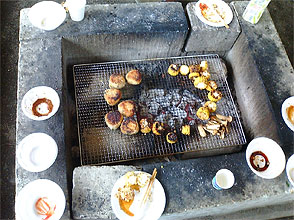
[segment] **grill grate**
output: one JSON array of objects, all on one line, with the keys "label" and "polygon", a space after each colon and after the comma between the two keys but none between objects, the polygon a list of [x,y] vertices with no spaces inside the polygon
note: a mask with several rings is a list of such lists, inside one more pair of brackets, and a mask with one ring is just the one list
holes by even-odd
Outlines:
[{"label": "grill grate", "polygon": [[[168,155],[185,152],[196,151],[203,151],[246,144],[245,136],[226,80],[224,67],[218,55],[207,55],[205,56],[196,56],[124,62],[114,62],[94,64],[74,65],[74,78],[76,97],[77,116],[80,146],[81,160],[81,165],[101,164],[150,157]],[[198,119],[195,120],[196,124],[191,127],[191,136],[182,135],[178,130],[178,142],[174,144],[167,143],[164,136],[157,136],[150,133],[146,135],[140,133],[130,136],[122,134],[119,129],[114,131],[109,129],[106,125],[104,119],[105,114],[112,110],[116,110],[118,106],[109,106],[104,99],[104,91],[109,88],[108,81],[111,74],[116,73],[120,73],[124,75],[132,69],[137,69],[143,74],[143,80],[141,84],[137,86],[128,85],[121,90],[123,95],[122,100],[130,99],[138,103],[143,102],[147,92],[150,97],[150,91],[156,89],[162,91],[166,94],[177,91],[181,94],[186,91],[197,98],[196,108],[200,107],[207,99],[207,91],[202,91],[195,88],[187,76],[183,76],[179,75],[175,77],[170,76],[167,72],[169,65],[173,63],[190,65],[199,63],[203,60],[207,60],[209,65],[209,70],[211,74],[211,79],[216,81],[218,85],[218,90],[222,91],[223,97],[217,104],[217,113],[225,115],[231,115],[234,119],[231,124],[229,133],[222,140],[217,136],[208,135],[207,137],[201,138],[197,130],[197,124],[202,122]],[[151,106],[149,111],[164,111],[161,107],[155,109]],[[178,110],[173,110],[175,114],[181,114]],[[175,119],[175,123],[179,122]],[[177,125],[175,129],[179,129]]]}]

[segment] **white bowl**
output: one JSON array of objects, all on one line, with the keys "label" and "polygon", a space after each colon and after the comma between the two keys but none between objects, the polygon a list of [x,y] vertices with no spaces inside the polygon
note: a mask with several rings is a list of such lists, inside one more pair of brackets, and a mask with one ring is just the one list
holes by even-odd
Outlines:
[{"label": "white bowl", "polygon": [[48,220],[59,220],[62,216],[64,212],[66,203],[65,197],[62,188],[54,182],[50,180],[46,179],[39,179],[34,181],[33,181],[24,186],[17,196],[15,205],[16,219],[21,220],[40,220],[45,219],[45,216],[37,214],[35,206],[36,203],[39,198],[46,197],[56,205],[56,208],[53,215]]},{"label": "white bowl", "polygon": [[36,4],[31,7],[28,15],[29,19],[33,26],[37,27],[38,28],[49,31],[49,30],[53,30],[60,26],[64,21],[66,17],[66,12],[64,8],[59,4],[57,2],[51,1],[43,1]]},{"label": "white bowl", "polygon": [[[28,91],[24,96],[21,104],[22,110],[27,117],[34,120],[45,120],[51,117],[56,113],[58,109],[60,104],[60,100],[58,95],[56,91],[53,89],[49,87],[45,86],[38,86],[40,87],[35,87]],[[38,99],[42,99],[44,98],[49,99],[52,103],[53,107],[51,112],[47,115],[42,116],[38,116],[34,115],[32,110],[34,102],[35,103]],[[47,107],[47,105],[43,106],[42,105],[43,109]]]},{"label": "white bowl", "polygon": [[[284,152],[281,148],[276,142],[271,139],[264,137],[260,137],[252,140],[249,144],[246,151],[246,160],[248,165],[252,171],[253,172],[257,175],[263,178],[268,179],[272,179],[280,175],[283,171],[284,170],[286,161]],[[260,151],[264,153],[267,157],[269,162],[269,164],[268,168],[264,171],[258,171],[253,168],[250,162],[250,157],[252,153],[257,152],[255,151]]]},{"label": "white bowl", "polygon": [[292,185],[293,187],[294,185],[294,154],[288,159],[286,167],[286,171],[288,179]]},{"label": "white bowl", "polygon": [[44,133],[32,133],[24,138],[18,145],[16,150],[16,154],[17,160],[21,167],[31,172],[40,172],[45,170],[49,168],[53,164],[56,159],[58,152],[58,148],[56,143],[54,139],[50,136]]},{"label": "white bowl", "polygon": [[283,103],[281,109],[282,116],[287,126],[293,131],[294,131],[294,124],[291,123],[288,117],[286,110],[288,107],[292,105],[293,107],[294,105],[294,96],[287,98]]}]

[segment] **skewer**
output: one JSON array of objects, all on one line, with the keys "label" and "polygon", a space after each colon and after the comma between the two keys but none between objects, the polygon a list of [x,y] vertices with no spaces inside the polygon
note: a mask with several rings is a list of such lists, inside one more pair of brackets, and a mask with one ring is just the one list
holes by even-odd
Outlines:
[{"label": "skewer", "polygon": [[144,196],[140,205],[141,208],[142,204],[145,204],[148,197],[149,197],[151,190],[153,184],[156,176],[157,174],[157,170],[158,169],[154,168],[153,172],[148,185],[147,188],[146,192],[145,192]]}]

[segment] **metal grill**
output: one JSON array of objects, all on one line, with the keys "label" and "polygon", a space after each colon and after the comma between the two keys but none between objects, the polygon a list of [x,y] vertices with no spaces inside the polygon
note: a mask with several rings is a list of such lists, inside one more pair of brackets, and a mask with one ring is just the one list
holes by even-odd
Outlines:
[{"label": "metal grill", "polygon": [[[224,67],[218,55],[208,55],[204,56],[197,56],[144,60],[140,61],[116,62],[76,65],[74,67],[74,78],[76,97],[76,105],[80,147],[81,165],[100,164],[151,157],[168,155],[179,153],[195,151],[206,151],[214,149],[220,149],[245,144],[246,140],[244,134],[226,79]],[[225,115],[231,115],[235,119],[231,122],[230,131],[223,140],[216,136],[209,135],[204,138],[200,137],[197,128],[197,123],[204,123],[197,118],[195,125],[191,127],[191,136],[182,135],[177,126],[178,142],[174,144],[167,143],[165,135],[161,136],[157,136],[150,133],[145,135],[141,133],[132,136],[121,134],[120,129],[114,130],[110,130],[107,126],[104,120],[105,114],[112,110],[116,110],[118,106],[109,106],[104,99],[104,91],[109,88],[108,83],[110,75],[114,73],[120,73],[125,76],[130,69],[137,69],[143,74],[143,80],[141,84],[137,86],[127,85],[121,90],[123,95],[122,100],[130,99],[138,103],[142,101],[142,94],[153,89],[159,89],[165,93],[172,91],[179,91],[181,94],[185,90],[197,97],[196,109],[202,106],[204,102],[208,100],[207,96],[208,92],[203,90],[196,89],[191,81],[185,76],[180,75],[173,77],[166,73],[170,64],[198,64],[203,60],[207,60],[209,65],[209,70],[211,74],[211,79],[216,81],[218,85],[218,90],[222,91],[223,97],[217,104],[217,113]]]}]

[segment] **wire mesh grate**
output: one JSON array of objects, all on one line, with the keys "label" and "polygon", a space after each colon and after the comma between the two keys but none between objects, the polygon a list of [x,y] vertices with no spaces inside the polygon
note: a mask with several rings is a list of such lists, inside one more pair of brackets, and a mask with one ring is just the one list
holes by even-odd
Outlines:
[{"label": "wire mesh grate", "polygon": [[[235,146],[245,144],[246,140],[244,134],[231,93],[226,80],[225,69],[218,55],[202,55],[197,56],[155,59],[149,60],[75,65],[73,70],[76,96],[76,105],[78,126],[81,158],[81,165],[101,164],[173,154],[194,151],[203,151]],[[159,136],[153,135],[152,132],[148,134],[125,135],[120,132],[120,129],[114,130],[110,130],[104,121],[104,117],[109,111],[116,110],[118,106],[109,106],[104,99],[104,91],[109,88],[108,83],[110,75],[114,73],[120,73],[125,76],[131,69],[137,69],[142,73],[143,77],[142,83],[138,86],[126,85],[122,90],[122,100],[130,99],[136,102],[140,108],[147,108],[148,113],[152,115],[155,121],[169,120],[169,125],[177,130],[178,138],[178,142],[174,144],[167,143],[165,135]],[[207,95],[207,91],[196,89],[191,81],[185,76],[179,75],[175,77],[170,76],[167,71],[170,64],[199,64],[202,60],[207,60],[209,65],[209,71],[211,74],[211,79],[216,81],[218,85],[218,90],[222,91],[223,97],[217,104],[217,113],[225,115],[230,115],[235,119],[231,122],[230,131],[223,140],[216,136],[209,135],[202,139],[197,130],[197,124],[202,123],[198,118],[194,120],[195,124],[191,123],[191,135],[187,136],[181,134],[179,125],[187,118],[186,104],[193,99],[193,109],[198,109],[208,100]],[[163,100],[170,100],[169,104]],[[167,113],[172,114],[165,118]],[[186,103],[182,100],[187,99]]]}]

